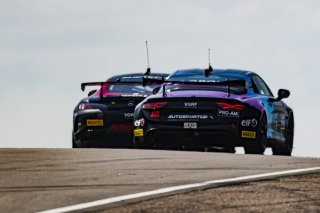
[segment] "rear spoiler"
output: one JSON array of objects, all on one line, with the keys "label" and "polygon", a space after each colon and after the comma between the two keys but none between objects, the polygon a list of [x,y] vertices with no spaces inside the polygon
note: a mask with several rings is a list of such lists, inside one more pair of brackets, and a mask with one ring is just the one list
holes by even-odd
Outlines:
[{"label": "rear spoiler", "polygon": [[81,83],[81,90],[84,91],[87,86],[100,86],[100,99],[104,98],[103,97],[103,93],[102,89],[104,85],[109,84],[116,85],[114,84],[123,85],[140,85],[143,83],[141,82],[114,82],[108,81],[106,82],[89,82]]},{"label": "rear spoiler", "polygon": [[166,82],[162,84],[163,90],[163,97],[166,96],[165,86],[168,85],[176,84],[185,85],[200,85],[217,86],[225,86],[227,87],[228,95],[229,98],[230,94],[230,87],[240,86],[241,87],[246,87],[246,81],[244,80],[226,80],[228,81],[214,82],[197,82],[193,81],[189,82],[185,81],[164,81]]},{"label": "rear spoiler", "polygon": [[146,76],[148,77],[144,77],[142,83],[141,81],[137,82],[126,82],[116,81],[98,82],[89,82],[81,83],[81,90],[84,91],[87,86],[101,86],[101,87],[106,84],[114,84],[131,85],[141,85],[145,86],[155,84],[161,84],[165,82],[165,77],[153,76]]},{"label": "rear spoiler", "polygon": [[216,82],[204,81],[205,82],[199,81],[165,81],[164,83],[176,84],[191,85],[201,85],[218,86],[245,86],[245,80],[228,80],[224,81],[220,81]]},{"label": "rear spoiler", "polygon": [[163,76],[152,76],[148,75],[143,77],[143,81],[129,82],[114,81],[98,82],[89,82],[81,83],[81,90],[84,91],[87,86],[99,86],[101,87],[100,98],[101,99],[103,98],[103,94],[102,90],[103,86],[107,84],[118,85],[140,85],[145,86],[155,84],[161,84],[165,81],[165,77]]},{"label": "rear spoiler", "polygon": [[167,81],[163,76],[162,78],[151,76],[145,76],[143,79],[143,86],[157,83],[160,84],[166,83],[175,84],[195,85],[209,85],[214,86],[214,85],[237,86],[244,86],[246,85],[246,81],[242,79],[240,79],[232,80],[232,79],[224,81],[215,81],[217,82],[211,81]]},{"label": "rear spoiler", "polygon": [[101,87],[107,84],[111,84],[115,85],[116,84],[121,85],[119,84],[124,85],[140,85],[144,83],[142,82],[113,82],[109,81],[107,82],[89,82],[81,83],[81,90],[84,91],[87,86],[101,86]]}]

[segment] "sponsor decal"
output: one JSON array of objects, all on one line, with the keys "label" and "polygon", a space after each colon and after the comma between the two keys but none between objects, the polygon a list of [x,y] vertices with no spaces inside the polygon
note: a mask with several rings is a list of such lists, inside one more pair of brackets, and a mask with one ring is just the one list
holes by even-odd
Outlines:
[{"label": "sponsor decal", "polygon": [[137,93],[133,93],[131,94],[125,94],[119,95],[122,97],[146,97],[149,95]]},{"label": "sponsor decal", "polygon": [[134,106],[134,101],[128,101],[128,106]]},{"label": "sponsor decal", "polygon": [[197,129],[197,123],[195,122],[184,122],[184,129]]},{"label": "sponsor decal", "polygon": [[184,105],[186,108],[190,108],[197,107],[197,104],[199,103],[195,102],[184,102]]},{"label": "sponsor decal", "polygon": [[203,120],[208,119],[208,115],[194,114],[189,115],[179,114],[175,114],[173,115],[169,115],[167,119],[171,119],[169,120],[174,119],[174,120],[179,119],[186,119],[184,120],[192,119]]},{"label": "sponsor decal", "polygon": [[239,117],[239,111],[231,110],[224,110],[218,109],[218,116],[231,117]]},{"label": "sponsor decal", "polygon": [[103,120],[101,119],[87,119],[87,126],[103,126]]},{"label": "sponsor decal", "polygon": [[143,129],[135,129],[134,132],[134,136],[137,137],[142,137],[143,135]]},{"label": "sponsor decal", "polygon": [[220,81],[212,80],[191,80],[188,82],[218,82]]},{"label": "sponsor decal", "polygon": [[145,122],[144,118],[142,118],[140,119],[135,121],[134,124],[135,127],[143,127]]},{"label": "sponsor decal", "polygon": [[126,76],[122,77],[122,79],[138,79],[143,77],[145,76]]},{"label": "sponsor decal", "polygon": [[134,114],[135,113],[124,113],[125,120],[126,119],[132,119]]},{"label": "sponsor decal", "polygon": [[258,121],[254,118],[252,119],[246,119],[241,121],[241,125],[244,127],[247,127],[252,126],[253,128],[257,127],[258,123]]},{"label": "sponsor decal", "polygon": [[[162,76],[150,76],[150,75],[145,79],[162,79]],[[143,77],[144,77],[144,76],[143,75]]]},{"label": "sponsor decal", "polygon": [[253,128],[257,127],[258,123],[259,122],[255,119],[252,119],[251,122],[252,127],[255,127]]},{"label": "sponsor decal", "polygon": [[[144,76],[126,76],[122,77],[122,79],[140,79],[146,77]],[[146,79],[162,79],[162,76],[154,76],[148,75]]]},{"label": "sponsor decal", "polygon": [[255,139],[256,137],[256,132],[250,131],[242,131],[241,136],[243,138],[248,138]]},{"label": "sponsor decal", "polygon": [[160,111],[158,110],[154,110],[156,111],[151,111],[150,117],[153,118],[159,118],[160,116]]},{"label": "sponsor decal", "polygon": [[132,131],[133,127],[132,125],[128,124],[112,124],[111,127],[112,130],[123,130]]}]

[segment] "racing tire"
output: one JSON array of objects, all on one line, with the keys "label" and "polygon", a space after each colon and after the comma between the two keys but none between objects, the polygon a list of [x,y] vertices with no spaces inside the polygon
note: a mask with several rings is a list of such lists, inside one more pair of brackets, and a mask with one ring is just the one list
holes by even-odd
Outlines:
[{"label": "racing tire", "polygon": [[215,148],[210,147],[206,147],[208,148],[200,149],[206,152],[215,152],[228,153],[232,153],[232,154],[236,153],[235,147],[220,147],[222,148],[218,147],[220,148],[213,147]]},{"label": "racing tire", "polygon": [[75,142],[74,135],[72,131],[72,148],[79,148],[79,147]]},{"label": "racing tire", "polygon": [[225,147],[223,150],[223,152],[228,153],[232,153],[232,154],[236,153],[235,147]]},{"label": "racing tire", "polygon": [[73,139],[72,142],[72,148],[79,148],[75,143]]},{"label": "racing tire", "polygon": [[252,144],[247,144],[244,146],[245,154],[264,154],[265,150],[267,146],[267,118],[265,113],[263,113],[260,120],[260,124],[257,133],[257,137],[254,143]]},{"label": "racing tire", "polygon": [[146,143],[144,142],[137,142],[135,137],[133,137],[133,148],[136,149],[151,149],[151,147],[146,145]]},{"label": "racing tire", "polygon": [[72,148],[86,148],[85,143],[86,145],[85,141],[84,141],[81,139],[79,139],[76,143],[74,139],[73,138],[72,144]]},{"label": "racing tire", "polygon": [[286,134],[285,143],[280,145],[277,144],[273,146],[272,145],[272,149],[273,155],[278,155],[291,156],[291,155],[293,148],[294,129],[294,119],[291,117],[290,117],[286,131]]}]

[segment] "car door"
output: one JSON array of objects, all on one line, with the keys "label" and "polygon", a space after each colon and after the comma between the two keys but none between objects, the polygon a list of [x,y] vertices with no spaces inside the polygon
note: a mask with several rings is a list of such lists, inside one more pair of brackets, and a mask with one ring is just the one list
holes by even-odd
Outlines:
[{"label": "car door", "polygon": [[[264,99],[265,103],[266,111],[268,119],[268,137],[274,139],[278,141],[284,142],[285,138],[285,107],[282,101],[279,101],[274,99],[271,91],[264,81],[263,81],[261,77],[257,75],[253,75],[252,78],[252,85],[255,93],[259,94],[263,96],[264,96],[268,97]],[[271,98],[273,99],[268,99]],[[272,100],[274,101],[269,101]]]}]

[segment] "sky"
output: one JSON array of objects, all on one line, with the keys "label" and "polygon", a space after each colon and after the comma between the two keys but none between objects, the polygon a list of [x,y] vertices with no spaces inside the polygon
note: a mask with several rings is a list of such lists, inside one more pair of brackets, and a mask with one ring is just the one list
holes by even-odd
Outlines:
[{"label": "sky", "polygon": [[147,66],[145,40],[149,42],[150,64],[153,72],[163,72],[170,73],[178,69],[193,68],[205,68],[208,64],[208,48],[211,48],[212,64],[214,68],[234,68],[254,71],[264,79],[275,95],[280,88],[290,89],[292,95],[284,101],[294,110],[295,122],[294,156],[320,157],[320,102],[319,98],[320,84],[320,2],[316,0],[272,0],[268,1],[258,0],[174,0],[89,0],[31,0],[27,1],[3,0],[0,9],[0,136],[0,147],[9,147],[66,148],[71,147],[71,137],[73,109],[80,100],[87,95],[80,90],[80,83],[90,81],[103,81],[112,75],[133,72],[145,72]]}]

